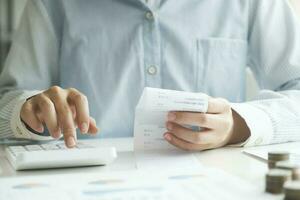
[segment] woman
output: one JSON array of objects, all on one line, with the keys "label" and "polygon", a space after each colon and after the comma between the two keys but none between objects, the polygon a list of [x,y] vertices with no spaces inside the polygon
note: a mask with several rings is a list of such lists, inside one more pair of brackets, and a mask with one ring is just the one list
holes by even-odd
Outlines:
[{"label": "woman", "polygon": [[[66,0],[29,0],[0,80],[0,138],[11,137],[38,140],[45,140],[63,135],[68,147],[73,147],[76,143],[76,127],[83,133],[97,133],[97,123],[102,131],[102,137],[119,137],[132,136],[134,109],[142,90],[145,86],[206,93],[210,96],[208,113],[172,112],[167,115],[165,139],[172,144],[182,149],[199,150],[221,147],[230,144],[249,145],[258,145],[299,140],[300,112],[300,34],[299,23],[287,0],[218,0],[186,1],[164,0],[151,1],[135,0],[72,1]],[[262,90],[255,100],[245,103],[245,69],[247,65],[252,68]],[[182,125],[194,125],[202,127],[201,131],[192,131]],[[46,127],[49,131],[50,137],[43,134]]]}]

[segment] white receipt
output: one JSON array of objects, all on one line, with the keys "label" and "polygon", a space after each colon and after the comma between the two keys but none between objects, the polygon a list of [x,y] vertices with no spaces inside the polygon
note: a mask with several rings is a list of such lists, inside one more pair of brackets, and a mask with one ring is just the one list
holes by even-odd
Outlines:
[{"label": "white receipt", "polygon": [[168,111],[179,111],[200,112],[204,113],[207,112],[208,104],[208,96],[202,93],[195,93],[179,91],[151,88],[146,87],[144,90],[136,108],[135,116],[134,135],[134,146],[135,150],[141,150],[164,149],[173,149],[175,148],[163,139],[163,135],[166,131],[165,124]]}]

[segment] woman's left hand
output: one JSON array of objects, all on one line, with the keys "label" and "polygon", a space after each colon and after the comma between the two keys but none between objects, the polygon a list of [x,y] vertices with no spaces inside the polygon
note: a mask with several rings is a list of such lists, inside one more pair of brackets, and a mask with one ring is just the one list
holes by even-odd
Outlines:
[{"label": "woman's left hand", "polygon": [[[233,110],[227,100],[219,98],[209,98],[208,109],[207,113],[185,112],[169,112],[167,118],[166,126],[168,131],[164,134],[164,138],[170,143],[175,146],[185,150],[204,150],[222,147],[228,144],[234,144],[245,141],[250,136],[250,132],[243,118]],[[184,127],[185,125],[202,127],[200,131],[195,131],[191,129]]]}]

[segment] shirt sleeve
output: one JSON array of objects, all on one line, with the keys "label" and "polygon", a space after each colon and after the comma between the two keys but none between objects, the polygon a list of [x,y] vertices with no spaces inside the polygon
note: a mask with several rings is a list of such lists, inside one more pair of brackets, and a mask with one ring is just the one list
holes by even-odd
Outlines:
[{"label": "shirt sleeve", "polygon": [[290,4],[288,0],[276,0],[272,1],[266,0],[250,0],[249,27],[249,41],[248,64],[254,73],[260,87],[262,89],[254,100],[244,103],[232,104],[232,108],[243,117],[249,128],[251,133],[250,137],[243,145],[247,146],[262,145],[274,143],[279,143],[300,140],[300,49],[300,21]]},{"label": "shirt sleeve", "polygon": [[57,71],[58,45],[57,39],[55,35],[51,21],[48,16],[45,8],[40,0],[29,0],[25,8],[20,25],[13,39],[13,43],[2,72],[0,76],[0,139],[13,138],[17,138],[37,140],[44,140],[50,138],[46,136],[40,136],[27,130],[25,126],[20,119],[20,111],[23,104],[26,100],[28,98],[39,93],[52,85],[56,84],[58,75]]}]

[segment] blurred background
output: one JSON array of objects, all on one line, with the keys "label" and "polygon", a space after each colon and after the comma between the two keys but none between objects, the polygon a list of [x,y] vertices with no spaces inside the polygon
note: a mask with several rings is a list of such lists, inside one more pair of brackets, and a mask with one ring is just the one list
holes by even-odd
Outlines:
[{"label": "blurred background", "polygon": [[[8,53],[13,36],[13,34],[16,30],[25,5],[27,0],[0,0],[0,73],[4,64],[7,54]],[[258,88],[255,80],[250,70],[247,71],[248,74],[247,77],[247,98],[250,99],[257,93]],[[300,0],[290,0],[296,12],[299,16],[300,18]]]}]

